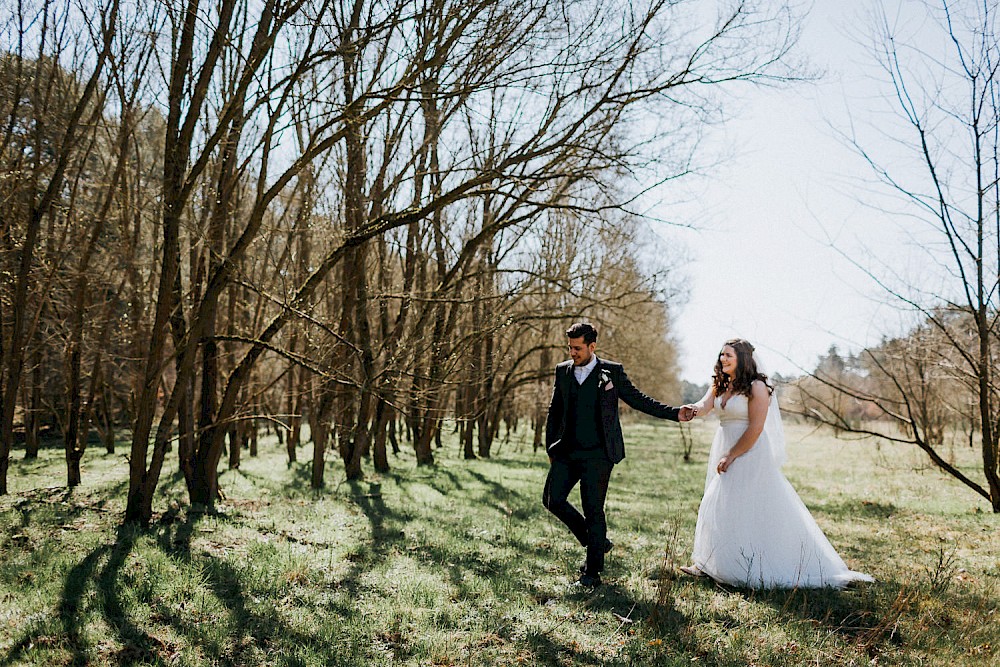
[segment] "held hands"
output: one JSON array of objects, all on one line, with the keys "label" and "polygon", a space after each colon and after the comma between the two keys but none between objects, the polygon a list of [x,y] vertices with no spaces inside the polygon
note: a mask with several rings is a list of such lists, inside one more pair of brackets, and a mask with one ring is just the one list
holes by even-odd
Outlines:
[{"label": "held hands", "polygon": [[696,405],[690,404],[679,407],[679,413],[678,418],[680,422],[684,422],[691,421],[698,413],[698,409]]}]

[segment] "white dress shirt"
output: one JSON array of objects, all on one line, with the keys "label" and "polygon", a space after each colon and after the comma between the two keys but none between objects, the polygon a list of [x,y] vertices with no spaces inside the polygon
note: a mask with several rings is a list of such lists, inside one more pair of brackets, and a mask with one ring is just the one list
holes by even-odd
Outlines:
[{"label": "white dress shirt", "polygon": [[598,361],[597,355],[592,355],[590,362],[583,366],[574,366],[573,371],[578,384],[583,384],[587,378],[597,365]]}]

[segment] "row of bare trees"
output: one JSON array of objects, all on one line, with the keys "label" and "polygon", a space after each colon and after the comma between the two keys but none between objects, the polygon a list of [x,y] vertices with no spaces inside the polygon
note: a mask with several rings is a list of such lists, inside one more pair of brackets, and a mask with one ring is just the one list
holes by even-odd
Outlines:
[{"label": "row of bare trees", "polygon": [[[882,116],[878,132],[892,140],[889,145],[852,134],[845,136],[876,175],[876,186],[869,191],[885,195],[871,200],[874,221],[902,220],[903,238],[897,247],[919,247],[919,271],[909,280],[899,257],[874,257],[865,263],[856,254],[852,259],[905,315],[906,331],[845,359],[833,349],[814,374],[799,382],[798,411],[843,431],[870,434],[912,444],[925,452],[932,463],[989,502],[994,512],[1000,513],[1000,381],[997,370],[1000,353],[1000,2],[955,3],[942,0],[911,8],[911,22],[882,7],[875,14],[872,53],[881,70],[890,115]],[[957,441],[976,448],[982,457],[979,471],[960,468],[948,452]]]},{"label": "row of bare trees", "polygon": [[662,183],[695,170],[700,127],[715,118],[725,83],[780,78],[794,35],[789,14],[780,4],[741,2],[708,21],[677,0],[632,4],[519,0],[238,0],[167,2],[20,0],[0,29],[0,278],[2,306],[0,413],[0,493],[6,493],[10,454],[22,426],[28,455],[37,451],[40,430],[50,427],[64,438],[69,485],[80,483],[80,463],[93,427],[113,446],[116,428],[130,436],[127,521],[148,522],[167,453],[176,450],[191,501],[211,508],[218,495],[218,468],[227,446],[232,467],[262,421],[277,425],[293,462],[308,423],[313,445],[313,485],[322,486],[328,445],[336,448],[349,478],[360,478],[365,455],[382,471],[402,432],[410,438],[419,464],[431,464],[444,418],[457,417],[466,456],[488,456],[501,422],[538,418],[566,324],[576,317],[630,325],[606,328],[611,349],[629,350],[639,340],[650,349],[649,381],[672,382],[667,299],[675,282],[671,261],[649,262],[648,241],[630,204],[645,194],[635,183]]},{"label": "row of bare trees", "polygon": [[[839,433],[878,437],[886,440],[913,445],[925,453],[932,464],[993,504],[990,481],[989,452],[985,453],[981,476],[957,462],[956,449],[961,447],[981,449],[989,444],[982,431],[977,374],[970,369],[969,361],[978,346],[975,320],[966,312],[941,310],[904,335],[886,339],[855,354],[842,355],[834,345],[822,358],[813,372],[789,383],[790,388],[785,397],[785,410],[830,427]],[[1000,350],[1000,339],[993,335],[991,355]]]}]

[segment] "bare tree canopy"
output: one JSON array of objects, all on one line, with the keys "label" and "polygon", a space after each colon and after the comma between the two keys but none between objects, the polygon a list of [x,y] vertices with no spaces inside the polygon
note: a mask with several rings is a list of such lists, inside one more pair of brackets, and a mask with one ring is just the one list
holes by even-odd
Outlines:
[{"label": "bare tree canopy", "polygon": [[79,465],[93,427],[113,450],[116,429],[130,433],[127,521],[148,522],[166,455],[174,450],[192,502],[211,508],[219,496],[218,468],[227,449],[229,467],[238,467],[243,448],[254,448],[258,427],[276,428],[293,463],[307,431],[312,442],[312,485],[322,486],[328,451],[337,451],[348,479],[360,478],[366,456],[379,471],[389,469],[388,449],[408,439],[420,464],[431,464],[445,418],[460,428],[466,456],[488,456],[502,424],[513,429],[521,418],[538,424],[539,394],[568,320],[586,317],[606,324],[606,345],[624,355],[641,348],[653,381],[676,387],[670,327],[677,265],[669,247],[653,254],[633,205],[646,190],[696,171],[702,127],[717,119],[729,84],[782,80],[794,74],[785,62],[796,36],[793,14],[780,2],[737,2],[711,17],[704,2],[660,0],[636,4],[518,0],[254,0],[131,3],[28,0],[0,25],[0,160],[0,253],[3,308],[0,402],[0,492],[6,492],[8,462],[17,433],[36,449],[40,431],[57,431],[65,441],[69,485],[79,483]]},{"label": "bare tree canopy", "polygon": [[[844,431],[867,433],[911,443],[923,450],[934,464],[991,503],[994,512],[1000,512],[1000,397],[996,371],[1000,309],[1000,194],[1000,7],[996,2],[959,3],[925,2],[923,20],[909,24],[883,11],[875,15],[873,52],[884,73],[893,121],[879,125],[899,152],[878,154],[856,136],[847,137],[871,167],[885,196],[873,209],[877,218],[896,218],[905,224],[910,243],[924,252],[916,280],[903,280],[905,269],[888,257],[874,267],[854,258],[880,288],[911,317],[912,330],[865,350],[847,364],[834,351],[812,377],[799,383],[801,412]],[[981,474],[954,466],[948,447],[963,441],[982,450]]]}]

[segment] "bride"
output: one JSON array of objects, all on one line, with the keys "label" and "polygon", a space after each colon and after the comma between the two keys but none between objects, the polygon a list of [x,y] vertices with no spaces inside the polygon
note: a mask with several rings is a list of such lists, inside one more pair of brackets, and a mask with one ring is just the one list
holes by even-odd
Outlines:
[{"label": "bride", "polygon": [[680,569],[691,576],[708,576],[727,585],[752,588],[843,587],[853,581],[874,581],[871,576],[850,570],[838,555],[779,468],[785,460],[784,437],[775,391],[758,365],[752,344],[742,339],[727,340],[719,355],[709,391],[694,407],[698,416],[705,416],[717,407],[721,422],[711,449],[704,496],[698,512],[692,564]]}]

